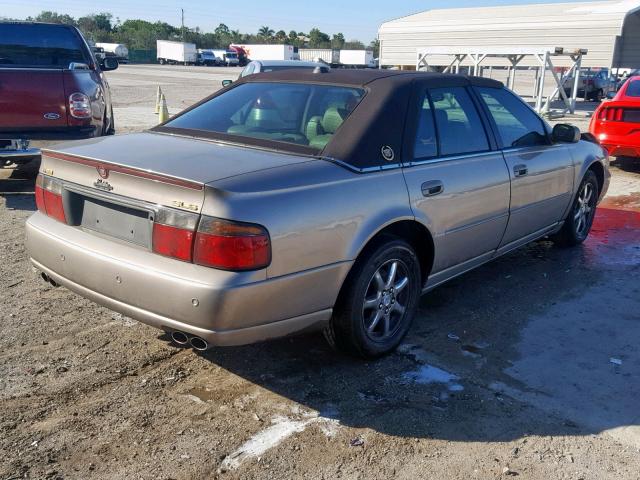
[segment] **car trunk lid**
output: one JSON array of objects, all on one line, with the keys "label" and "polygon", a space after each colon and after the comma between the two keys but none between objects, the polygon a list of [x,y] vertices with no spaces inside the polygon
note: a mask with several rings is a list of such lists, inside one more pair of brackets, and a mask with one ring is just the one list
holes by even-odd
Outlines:
[{"label": "car trunk lid", "polygon": [[227,145],[164,134],[143,133],[109,137],[103,137],[43,150],[41,172],[48,183],[61,184],[53,190],[60,190],[66,218],[66,223],[151,248],[153,224],[181,225],[185,222],[194,229],[204,201],[205,184],[217,180],[256,171],[309,160],[308,158]]}]

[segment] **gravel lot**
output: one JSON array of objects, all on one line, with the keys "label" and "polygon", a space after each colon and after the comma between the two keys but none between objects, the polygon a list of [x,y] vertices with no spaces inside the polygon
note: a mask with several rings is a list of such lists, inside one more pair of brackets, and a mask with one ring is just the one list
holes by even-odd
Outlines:
[{"label": "gravel lot", "polygon": [[[93,479],[284,478],[333,479],[416,478],[479,479],[637,479],[640,471],[640,294],[640,167],[626,164],[615,167],[609,195],[599,209],[592,234],[582,247],[562,250],[545,241],[536,242],[434,290],[423,298],[415,324],[398,353],[369,364],[337,355],[315,334],[244,347],[217,349],[202,355],[172,346],[162,333],[94,304],[66,290],[49,287],[31,270],[23,245],[23,223],[36,207],[32,195],[15,193],[32,191],[32,184],[16,171],[0,171],[0,192],[0,208],[0,479],[37,478]],[[124,66],[110,74],[118,132],[139,130],[154,124],[155,87],[161,85],[173,113],[216,90],[222,79],[236,77],[239,69],[192,67]],[[584,116],[570,119],[585,126]]]}]

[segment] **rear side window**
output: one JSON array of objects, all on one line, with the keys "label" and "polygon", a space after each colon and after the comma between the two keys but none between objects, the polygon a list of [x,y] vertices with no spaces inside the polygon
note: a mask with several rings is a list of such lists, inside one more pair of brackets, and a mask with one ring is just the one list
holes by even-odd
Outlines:
[{"label": "rear side window", "polygon": [[549,141],[542,121],[525,103],[506,89],[481,87],[477,88],[495,123],[504,148],[548,145]]},{"label": "rear side window", "polygon": [[296,144],[310,147],[317,151],[322,150],[358,103],[364,94],[362,89],[338,86],[288,83],[252,82],[236,86],[170,121],[165,127],[200,130],[224,135],[242,136],[248,139]]},{"label": "rear side window", "polygon": [[70,63],[89,63],[89,59],[86,57],[82,42],[77,32],[70,28],[62,26],[38,24],[16,24],[0,22],[0,68],[68,68]]},{"label": "rear side window", "polygon": [[418,117],[416,135],[413,155],[414,159],[424,159],[437,156],[438,152],[437,139],[433,110],[430,103],[429,97],[425,94],[420,103],[420,107],[418,113]]},{"label": "rear side window", "polygon": [[429,90],[439,142],[440,155],[453,155],[486,151],[490,148],[485,130],[477,110],[467,90],[463,87],[448,87]]},{"label": "rear side window", "polygon": [[640,97],[640,80],[635,80],[630,82],[627,88],[626,92],[626,96],[633,97]]}]

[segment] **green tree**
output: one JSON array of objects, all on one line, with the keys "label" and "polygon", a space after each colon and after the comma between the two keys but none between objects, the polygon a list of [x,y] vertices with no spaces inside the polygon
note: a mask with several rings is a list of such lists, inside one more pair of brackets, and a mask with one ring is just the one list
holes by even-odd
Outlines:
[{"label": "green tree", "polygon": [[333,35],[331,42],[331,48],[338,49],[342,49],[345,43],[345,38],[343,34],[342,33],[338,33]]},{"label": "green tree", "polygon": [[272,38],[274,34],[274,30],[267,26],[263,26],[258,30],[258,35],[266,40],[268,40]]},{"label": "green tree", "polygon": [[288,38],[286,32],[283,30],[279,30],[279,31],[275,33],[275,39],[278,43],[282,43],[282,44],[286,43]]},{"label": "green tree", "polygon": [[378,39],[373,39],[370,43],[368,48],[372,50],[373,52],[374,58],[378,58],[379,57],[380,43]]},{"label": "green tree", "polygon": [[218,27],[217,26],[214,32],[214,33],[219,36],[229,36],[230,32],[229,28],[226,24],[222,23],[220,23]]},{"label": "green tree", "polygon": [[361,41],[353,39],[352,40],[345,42],[343,48],[346,49],[360,50],[365,49],[365,45]]},{"label": "green tree", "polygon": [[57,12],[47,11],[42,11],[42,12],[35,17],[36,18],[28,17],[26,20],[30,21],[52,23],[67,24],[72,25],[76,25],[76,20],[69,15],[65,14],[58,14]]},{"label": "green tree", "polygon": [[309,33],[309,48],[331,48],[331,41],[330,37],[326,33],[322,32],[317,28],[313,28]]}]

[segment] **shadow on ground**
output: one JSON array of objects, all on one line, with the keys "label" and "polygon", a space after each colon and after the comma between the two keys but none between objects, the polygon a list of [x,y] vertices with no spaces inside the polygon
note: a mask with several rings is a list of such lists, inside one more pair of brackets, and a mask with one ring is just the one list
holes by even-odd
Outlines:
[{"label": "shadow on ground", "polygon": [[[594,226],[594,233],[583,246],[563,250],[546,241],[536,242],[446,284],[424,297],[413,329],[397,353],[371,363],[335,354],[318,333],[251,346],[212,350],[202,355],[209,361],[257,385],[352,427],[365,427],[394,436],[432,437],[460,441],[507,441],[527,434],[548,435],[586,434],[603,431],[625,429],[629,442],[640,444],[637,428],[640,423],[636,402],[640,394],[640,355],[636,340],[640,337],[640,270],[640,213],[603,206]],[[529,408],[550,416],[547,421],[521,422]],[[215,395],[215,384],[208,395]]]}]

